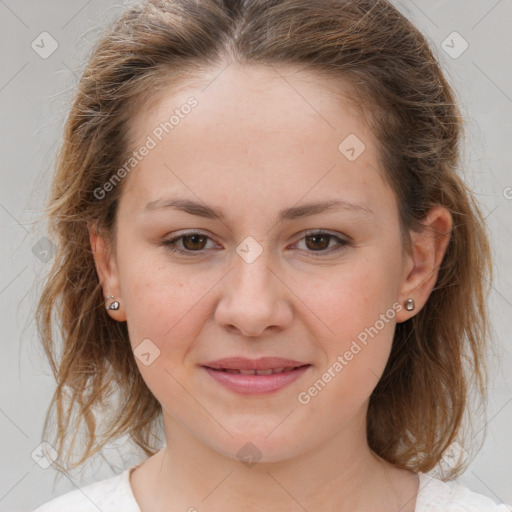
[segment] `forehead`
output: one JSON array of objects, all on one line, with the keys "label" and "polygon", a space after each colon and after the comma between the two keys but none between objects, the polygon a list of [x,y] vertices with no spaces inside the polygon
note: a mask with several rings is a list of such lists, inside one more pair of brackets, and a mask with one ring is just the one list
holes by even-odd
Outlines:
[{"label": "forehead", "polygon": [[194,109],[194,118],[206,127],[222,124],[230,120],[237,120],[237,127],[244,123],[254,130],[259,123],[265,131],[284,125],[290,131],[289,121],[304,120],[312,129],[314,122],[334,131],[338,129],[340,122],[338,115],[343,111],[344,117],[349,114],[359,121],[361,119],[360,110],[355,106],[362,101],[356,99],[357,90],[351,86],[349,82],[310,70],[293,68],[289,65],[285,66],[252,65],[244,67],[231,63],[205,71],[193,73],[189,79],[167,87],[159,87],[157,94],[148,96],[147,105],[142,106],[131,120],[129,128],[133,140],[140,139],[148,134],[159,123],[169,119],[170,115],[181,107],[192,94],[199,104],[199,109]]},{"label": "forehead", "polygon": [[[316,187],[326,190],[344,190],[345,195],[354,193],[354,189],[372,181],[381,186],[375,139],[351,101],[349,85],[295,69],[270,66],[242,68],[230,63],[176,89],[171,87],[154,102],[151,109],[141,108],[130,124],[133,150],[144,146],[150,138],[154,146],[130,175],[124,193],[129,195],[133,207],[140,209],[150,200],[154,200],[163,191],[179,190],[210,196],[217,194],[217,202],[242,194],[248,196],[259,194],[267,201],[271,200],[269,189],[276,191],[276,197],[295,199]],[[194,99],[195,106],[191,108],[190,98]]]}]

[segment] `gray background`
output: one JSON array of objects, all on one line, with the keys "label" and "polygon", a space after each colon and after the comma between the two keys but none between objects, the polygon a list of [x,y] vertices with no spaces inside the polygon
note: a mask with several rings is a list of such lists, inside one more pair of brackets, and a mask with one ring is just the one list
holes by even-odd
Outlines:
[{"label": "gray background", "polygon": [[[0,363],[0,511],[31,510],[53,497],[83,485],[121,472],[125,464],[132,464],[140,459],[136,453],[129,453],[121,444],[111,446],[107,456],[110,466],[97,457],[95,470],[63,478],[54,488],[54,468],[43,469],[31,456],[41,442],[44,415],[55,385],[39,347],[33,321],[37,290],[33,284],[49,269],[51,254],[40,240],[45,236],[44,225],[34,223],[45,201],[53,159],[76,80],[91,46],[105,22],[117,16],[123,8],[122,2],[91,0],[58,1],[54,0],[0,0],[0,34],[2,51],[0,55],[1,154],[0,225],[1,232],[0,273],[1,348]],[[458,95],[468,125],[464,149],[464,176],[475,191],[487,218],[491,232],[496,269],[490,303],[498,349],[493,361],[489,395],[488,434],[480,453],[460,480],[463,484],[496,500],[512,503],[512,441],[510,435],[512,420],[512,278],[510,270],[512,199],[511,147],[512,91],[512,48],[509,25],[512,18],[512,0],[411,0],[395,3],[428,37]],[[44,59],[30,45],[41,40],[42,31],[51,34],[59,47]],[[465,43],[456,35],[447,37],[456,30],[469,45],[466,51],[455,58]],[[45,39],[44,48],[37,49],[40,53],[51,49],[51,40]]]}]

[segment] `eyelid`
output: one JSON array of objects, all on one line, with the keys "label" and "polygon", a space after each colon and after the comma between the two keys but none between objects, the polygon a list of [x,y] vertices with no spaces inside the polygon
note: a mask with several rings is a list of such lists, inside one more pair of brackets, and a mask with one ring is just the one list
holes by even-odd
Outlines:
[{"label": "eyelid", "polygon": [[176,247],[176,242],[183,238],[196,235],[198,236],[202,236],[215,243],[216,243],[210,235],[206,233],[195,230],[187,231],[173,235],[171,238],[165,239],[162,241],[162,245],[168,246],[169,250],[174,246],[175,250],[173,252],[186,254],[187,255],[200,255],[205,253],[206,249],[204,249],[197,251],[193,251],[181,249]]},{"label": "eyelid", "polygon": [[299,233],[300,236],[299,240],[307,236],[311,236],[315,235],[324,234],[329,235],[333,237],[338,238],[347,242],[348,242],[348,237],[342,233],[330,231],[330,230],[318,228],[314,228],[316,229],[309,229]]},{"label": "eyelid", "polygon": [[336,233],[329,230],[319,228],[317,229],[312,229],[301,232],[296,242],[293,243],[295,244],[301,241],[309,236],[320,235],[326,235],[338,240],[338,244],[335,246],[325,250],[319,251],[306,251],[307,255],[311,255],[314,257],[325,257],[338,252],[344,248],[351,243],[349,238],[347,236],[340,233]]},{"label": "eyelid", "polygon": [[[317,251],[306,251],[307,254],[316,257],[323,257],[337,252],[341,250],[351,243],[349,237],[340,233],[335,233],[325,229],[317,228],[303,231],[298,234],[298,237],[294,245],[309,236],[320,235],[326,235],[338,240],[338,244],[335,246],[325,250]],[[215,242],[211,236],[203,232],[195,230],[175,234],[172,238],[163,240],[160,244],[165,246],[169,251],[182,255],[196,257],[203,256],[208,249],[203,249],[196,251],[187,250],[176,247],[176,242],[183,238],[196,235],[205,237],[213,242]]]}]

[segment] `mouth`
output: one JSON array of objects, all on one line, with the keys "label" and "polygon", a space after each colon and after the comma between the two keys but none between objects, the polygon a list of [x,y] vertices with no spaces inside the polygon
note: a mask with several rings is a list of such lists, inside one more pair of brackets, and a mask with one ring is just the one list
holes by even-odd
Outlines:
[{"label": "mouth", "polygon": [[308,365],[295,366],[297,367],[289,366],[291,367],[272,368],[260,370],[254,369],[241,369],[221,368],[217,368],[205,367],[217,371],[224,372],[232,374],[253,375],[268,375],[289,372],[295,370],[304,366],[310,366]]},{"label": "mouth", "polygon": [[275,393],[303,376],[312,365],[310,364],[303,364],[296,366],[290,366],[261,369],[249,368],[216,368],[208,366],[201,366],[214,381],[230,391],[240,394],[247,395],[254,395],[271,393]]}]

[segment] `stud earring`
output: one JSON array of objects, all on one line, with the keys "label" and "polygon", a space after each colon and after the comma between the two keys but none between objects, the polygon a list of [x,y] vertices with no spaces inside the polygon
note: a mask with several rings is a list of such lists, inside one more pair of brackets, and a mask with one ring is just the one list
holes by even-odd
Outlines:
[{"label": "stud earring", "polygon": [[[110,305],[106,306],[106,309],[109,310],[118,310],[120,306],[119,302],[117,301],[113,301]],[[107,300],[111,298],[114,299],[114,296],[111,295],[106,298],[106,300]]]},{"label": "stud earring", "polygon": [[415,309],[415,303],[413,299],[411,297],[404,302],[404,306],[407,311],[411,311]]}]

